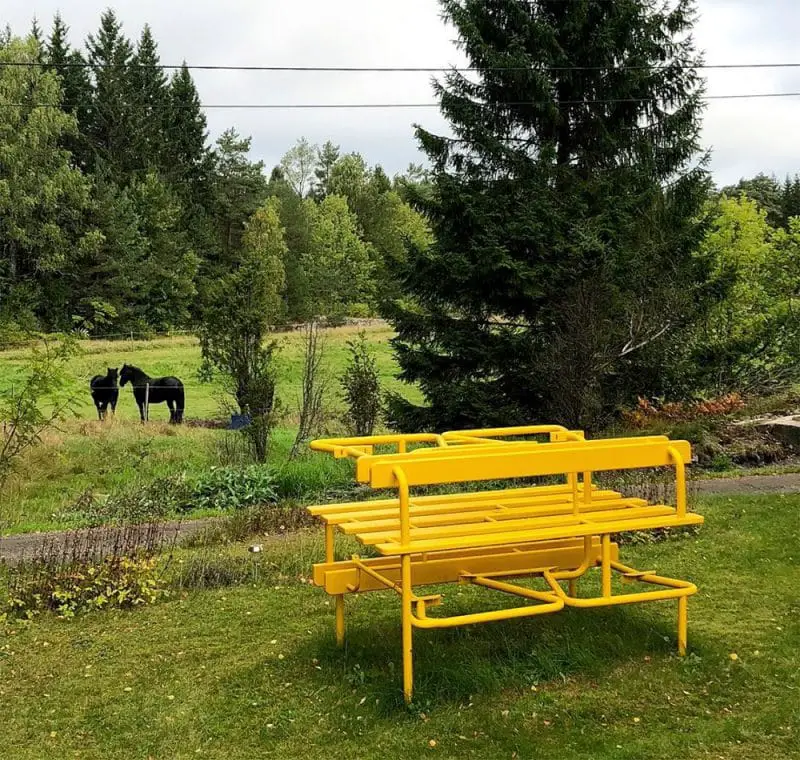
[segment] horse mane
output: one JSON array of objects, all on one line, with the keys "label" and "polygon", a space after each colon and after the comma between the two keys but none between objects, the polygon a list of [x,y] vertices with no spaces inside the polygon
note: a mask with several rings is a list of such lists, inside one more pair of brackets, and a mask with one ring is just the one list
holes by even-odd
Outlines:
[{"label": "horse mane", "polygon": [[138,377],[147,380],[153,379],[138,366],[132,365],[124,365],[119,371],[120,378],[122,375],[126,367],[132,377]]}]

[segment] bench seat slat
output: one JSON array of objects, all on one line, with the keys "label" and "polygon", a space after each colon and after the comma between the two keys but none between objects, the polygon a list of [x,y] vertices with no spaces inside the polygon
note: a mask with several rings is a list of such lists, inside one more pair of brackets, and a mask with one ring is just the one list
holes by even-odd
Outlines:
[{"label": "bench seat slat", "polygon": [[444,550],[501,546],[506,544],[531,542],[610,534],[629,531],[677,527],[703,524],[703,518],[696,514],[687,514],[683,516],[672,515],[601,522],[587,522],[580,525],[569,525],[546,528],[532,528],[500,533],[490,533],[434,539],[412,540],[406,548],[395,542],[386,542],[374,544],[376,550],[383,555],[398,555],[410,553],[436,552]]},{"label": "bench seat slat", "polygon": [[[523,497],[509,496],[460,503],[457,499],[449,502],[432,505],[421,505],[412,497],[409,508],[412,518],[441,515],[456,513],[466,516],[482,512],[493,513],[501,509],[510,510],[540,506],[544,509],[572,503],[572,493],[555,495],[539,495]],[[331,513],[322,518],[331,525],[353,522],[372,522],[378,520],[399,520],[399,506],[393,508],[351,512]],[[623,498],[618,491],[592,491],[591,501],[606,502]],[[579,500],[583,500],[583,492],[579,491]]]},{"label": "bench seat slat", "polygon": [[[520,530],[529,530],[544,529],[561,525],[600,524],[632,519],[673,516],[676,509],[663,505],[654,506],[622,508],[583,513],[576,515],[569,511],[554,515],[546,515],[492,522],[465,523],[457,522],[449,525],[426,528],[411,528],[410,533],[412,541],[460,536],[478,536],[494,533],[504,533]],[[393,542],[400,544],[400,530],[377,532],[353,533],[362,543],[369,544]]]},{"label": "bench seat slat", "polygon": [[[411,513],[412,530],[417,528],[465,524],[480,524],[488,520],[507,521],[515,519],[564,515],[573,513],[573,505],[571,500],[558,503],[542,505],[521,504],[516,506],[500,505],[493,509],[485,509],[465,512],[457,509],[432,515],[419,515]],[[399,517],[396,513],[390,518],[370,520],[358,519],[338,524],[344,534],[351,534],[391,530],[399,531],[400,527]],[[579,503],[580,514],[588,514],[605,510],[621,510],[633,507],[646,507],[648,503],[644,499],[630,498],[596,500],[588,504]]]},{"label": "bench seat slat", "polygon": [[[449,493],[424,496],[415,496],[413,500],[416,505],[427,505],[450,504],[456,502],[460,504],[467,504],[474,501],[493,500],[508,494],[508,488],[480,491],[473,491],[453,494]],[[314,505],[307,508],[310,514],[314,516],[325,517],[330,513],[364,511],[379,508],[399,508],[399,501],[396,497],[389,499],[376,499],[342,503],[337,503]],[[544,486],[532,486],[514,489],[514,496],[521,498],[528,496],[545,496],[559,494],[571,494],[571,489],[569,485],[564,483]],[[593,487],[593,494],[597,491]]]}]

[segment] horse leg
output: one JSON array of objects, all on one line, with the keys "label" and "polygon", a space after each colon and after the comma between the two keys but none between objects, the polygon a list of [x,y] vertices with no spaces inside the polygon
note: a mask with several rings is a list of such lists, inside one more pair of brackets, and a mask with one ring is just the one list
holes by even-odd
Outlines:
[{"label": "horse leg", "polygon": [[100,402],[95,402],[96,409],[98,414],[98,418],[102,423],[103,419],[103,413]]},{"label": "horse leg", "polygon": [[140,420],[143,425],[145,422],[145,413],[144,402],[142,401],[138,401],[137,399],[137,404],[139,409],[140,415]]},{"label": "horse leg", "polygon": [[170,424],[176,424],[176,413],[174,401],[168,398],[166,402],[170,412]]}]

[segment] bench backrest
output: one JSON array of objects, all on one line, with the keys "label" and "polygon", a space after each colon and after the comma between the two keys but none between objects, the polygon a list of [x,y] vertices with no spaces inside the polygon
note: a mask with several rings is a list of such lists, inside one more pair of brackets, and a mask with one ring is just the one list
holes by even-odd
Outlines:
[{"label": "bench backrest", "polygon": [[398,485],[393,471],[397,467],[401,468],[410,486],[415,486],[554,475],[578,472],[592,472],[657,467],[677,464],[676,455],[684,465],[691,460],[691,447],[687,441],[674,441],[662,436],[658,437],[610,439],[559,443],[453,448],[442,454],[440,449],[434,456],[406,455],[364,456],[357,461],[357,479],[376,488],[384,488]]}]

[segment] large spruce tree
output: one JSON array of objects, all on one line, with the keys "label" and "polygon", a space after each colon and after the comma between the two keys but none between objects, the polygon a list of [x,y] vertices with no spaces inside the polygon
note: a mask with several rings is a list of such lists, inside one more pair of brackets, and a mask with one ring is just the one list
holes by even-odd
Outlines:
[{"label": "large spruce tree", "polygon": [[438,428],[548,420],[591,426],[616,403],[653,390],[659,381],[658,363],[697,308],[706,278],[703,261],[693,254],[703,231],[698,221],[708,185],[704,155],[698,151],[703,87],[695,66],[700,62],[691,39],[693,0],[441,0],[444,19],[454,26],[473,72],[451,72],[435,87],[453,136],[442,137],[418,127],[417,136],[433,167],[433,192],[416,193],[415,202],[431,222],[437,241],[431,248],[411,250],[398,273],[403,293],[386,310],[398,333],[395,346],[403,380],[419,383],[427,403],[417,407],[396,397],[391,409],[394,424],[407,428]]},{"label": "large spruce tree", "polygon": [[98,32],[87,39],[88,62],[91,67],[94,88],[92,109],[86,126],[86,132],[92,148],[94,161],[93,170],[111,178],[122,186],[127,185],[133,174],[141,169],[141,164],[148,158],[138,153],[138,139],[131,139],[139,134],[142,117],[136,113],[134,106],[136,101],[130,66],[133,55],[133,49],[129,40],[123,35],[121,25],[113,10],[109,9],[102,14]]}]

